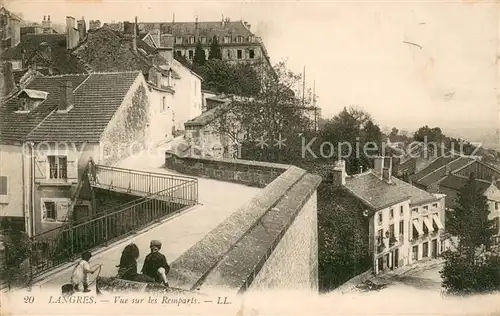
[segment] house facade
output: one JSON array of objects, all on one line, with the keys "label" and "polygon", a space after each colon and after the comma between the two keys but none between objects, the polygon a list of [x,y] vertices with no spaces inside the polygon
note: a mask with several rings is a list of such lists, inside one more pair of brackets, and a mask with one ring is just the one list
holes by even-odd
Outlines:
[{"label": "house facade", "polygon": [[22,228],[31,235],[39,234],[57,227],[67,222],[71,215],[75,200],[81,187],[81,178],[91,159],[97,163],[111,165],[139,151],[146,145],[149,128],[153,128],[151,118],[154,114],[150,107],[147,84],[142,74],[136,71],[75,75],[47,76],[38,76],[14,97],[8,100],[0,110],[0,116],[2,120],[0,155],[2,161],[7,158],[9,162],[0,168],[0,180],[2,196],[0,200],[0,220],[10,228]]},{"label": "house facade", "polygon": [[[220,45],[223,60],[233,63],[249,63],[254,65],[259,74],[265,75],[272,70],[270,59],[265,46],[261,38],[252,33],[250,23],[243,21],[232,21],[228,18],[224,18],[220,21],[198,21],[198,18],[193,22],[142,22],[138,23],[139,30],[143,32],[148,32],[152,30],[158,29],[165,34],[171,34],[174,39],[174,53],[193,61],[195,49],[198,40],[202,45],[208,59],[210,46],[214,37],[216,37]],[[116,30],[123,30],[126,23],[104,24]]]},{"label": "house facade", "polygon": [[[344,161],[337,161],[333,173],[333,184],[349,194],[351,198],[363,204],[364,208],[353,209],[353,212],[362,212],[364,216],[368,218],[369,253],[373,261],[373,270],[375,274],[394,269],[422,260],[439,256],[448,247],[447,240],[444,230],[445,221],[444,208],[444,195],[432,195],[392,176],[392,160],[387,157],[377,157],[374,169],[358,174],[350,176],[346,174]],[[345,204],[351,208],[355,203]]]}]

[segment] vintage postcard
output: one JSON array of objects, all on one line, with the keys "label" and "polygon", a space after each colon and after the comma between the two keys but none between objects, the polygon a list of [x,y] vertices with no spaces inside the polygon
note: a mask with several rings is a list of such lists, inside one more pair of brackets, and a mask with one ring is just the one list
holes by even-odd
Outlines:
[{"label": "vintage postcard", "polygon": [[245,1],[9,0],[0,4],[0,315],[500,315],[500,4],[496,1]]}]

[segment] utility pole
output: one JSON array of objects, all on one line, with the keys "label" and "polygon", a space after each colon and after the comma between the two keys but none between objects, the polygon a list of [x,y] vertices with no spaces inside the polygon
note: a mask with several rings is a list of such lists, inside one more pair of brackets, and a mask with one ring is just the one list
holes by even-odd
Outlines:
[{"label": "utility pole", "polygon": [[317,122],[318,118],[317,111],[316,103],[315,86],[315,79],[313,82],[313,98],[314,116],[314,129],[316,133],[318,130],[318,126]]},{"label": "utility pole", "polygon": [[305,70],[306,69],[304,65],[303,72],[303,92],[302,105],[304,108],[305,104],[305,79],[306,75]]}]

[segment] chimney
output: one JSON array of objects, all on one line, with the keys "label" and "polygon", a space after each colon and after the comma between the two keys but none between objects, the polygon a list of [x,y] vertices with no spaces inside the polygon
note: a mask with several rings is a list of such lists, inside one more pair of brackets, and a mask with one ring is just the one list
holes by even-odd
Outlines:
[{"label": "chimney", "polygon": [[346,174],[345,161],[343,160],[339,160],[335,162],[333,170],[333,182],[334,186],[344,186],[346,182]]},{"label": "chimney", "polygon": [[374,158],[374,171],[381,179],[382,177],[384,166],[384,157],[382,156],[378,156]]},{"label": "chimney", "polygon": [[4,76],[3,90],[2,92],[4,96],[7,96],[13,90],[15,86],[13,74],[12,69],[12,63],[10,62],[5,62],[3,68],[3,78]]},{"label": "chimney", "polygon": [[137,15],[135,18],[135,22],[133,26],[133,42],[132,40],[133,47],[133,51],[136,52],[137,52]]},{"label": "chimney", "polygon": [[77,25],[79,36],[79,42],[83,41],[86,35],[86,23],[84,17],[82,17],[82,19],[78,21],[78,27]]},{"label": "chimney", "polygon": [[62,92],[62,98],[61,102],[58,107],[59,112],[60,111],[66,111],[70,109],[73,105],[73,88],[72,83],[70,80],[66,80],[61,86]]},{"label": "chimney", "polygon": [[78,32],[75,28],[75,18],[67,15],[66,20],[66,37],[67,49],[73,49],[77,45],[79,40],[79,36]]},{"label": "chimney", "polygon": [[386,157],[386,159],[384,159],[384,166],[382,174],[383,180],[384,180],[389,183],[392,183],[392,157]]}]

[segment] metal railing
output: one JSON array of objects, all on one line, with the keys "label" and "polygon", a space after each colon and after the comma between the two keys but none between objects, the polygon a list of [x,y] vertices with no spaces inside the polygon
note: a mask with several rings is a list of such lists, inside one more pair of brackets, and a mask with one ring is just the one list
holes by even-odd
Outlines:
[{"label": "metal railing", "polygon": [[118,189],[123,190],[129,193],[133,192],[140,193],[152,193],[157,192],[188,182],[198,181],[196,180],[198,179],[191,177],[165,174],[152,172],[133,170],[123,168],[100,165],[93,165],[90,170],[89,177],[91,184],[110,189]]},{"label": "metal railing", "polygon": [[198,183],[196,178],[187,178],[183,180],[178,177],[173,177],[168,181],[178,181],[178,183],[156,193],[150,194],[121,206],[118,210],[114,209],[102,212],[100,216],[81,222],[57,228],[35,236],[31,237],[32,244],[31,253],[32,278],[40,274],[72,260],[82,252],[110,243],[145,227],[185,207],[197,204],[198,200]]}]

